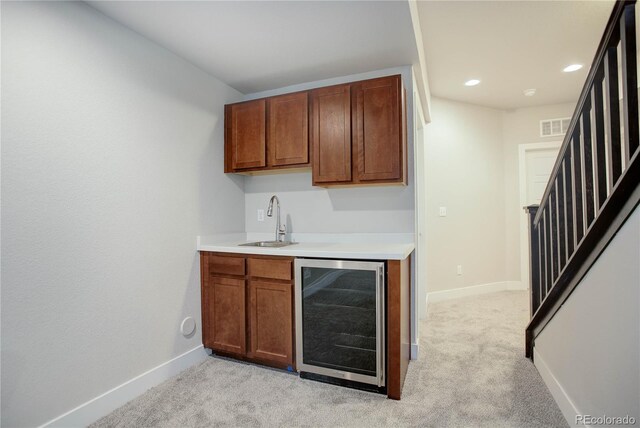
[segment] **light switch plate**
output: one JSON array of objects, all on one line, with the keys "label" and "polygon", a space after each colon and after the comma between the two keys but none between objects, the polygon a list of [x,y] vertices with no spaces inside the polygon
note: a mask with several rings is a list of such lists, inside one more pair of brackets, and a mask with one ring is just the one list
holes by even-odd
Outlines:
[{"label": "light switch plate", "polygon": [[265,217],[265,214],[264,209],[258,209],[257,212],[257,221],[259,222],[263,222]]},{"label": "light switch plate", "polygon": [[446,207],[439,207],[439,216],[441,217],[445,217],[447,215],[447,211]]},{"label": "light switch plate", "polygon": [[462,275],[462,265],[457,265],[457,275]]}]

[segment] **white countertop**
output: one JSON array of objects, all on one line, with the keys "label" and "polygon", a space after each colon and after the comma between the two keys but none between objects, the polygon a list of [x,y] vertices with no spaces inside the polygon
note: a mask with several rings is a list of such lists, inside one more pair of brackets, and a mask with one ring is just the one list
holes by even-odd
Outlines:
[{"label": "white countertop", "polygon": [[[265,237],[259,234],[229,234],[215,236],[197,237],[197,251],[204,251],[264,255],[348,259],[395,260],[402,260],[409,256],[414,249],[414,242],[406,242],[412,234],[359,234],[323,235],[300,234],[290,237],[294,241],[302,241],[291,245],[277,248],[267,247],[239,246],[239,244],[264,240],[274,240],[273,236]],[[336,240],[330,243],[331,239]]]}]

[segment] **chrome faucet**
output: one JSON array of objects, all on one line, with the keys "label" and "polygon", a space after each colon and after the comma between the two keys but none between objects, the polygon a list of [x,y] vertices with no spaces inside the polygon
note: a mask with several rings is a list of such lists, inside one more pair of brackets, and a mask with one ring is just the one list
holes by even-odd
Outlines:
[{"label": "chrome faucet", "polygon": [[275,241],[279,242],[283,242],[286,234],[286,224],[281,225],[280,212],[280,204],[279,200],[276,195],[273,195],[270,200],[267,212],[267,216],[272,218],[273,214],[273,204],[275,199],[276,205],[277,213],[275,237]]}]

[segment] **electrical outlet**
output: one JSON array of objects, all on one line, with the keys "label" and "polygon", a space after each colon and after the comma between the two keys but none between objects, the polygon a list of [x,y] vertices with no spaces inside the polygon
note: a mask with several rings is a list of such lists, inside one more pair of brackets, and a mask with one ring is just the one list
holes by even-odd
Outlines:
[{"label": "electrical outlet", "polygon": [[442,217],[446,217],[447,213],[447,211],[446,207],[439,207],[439,216]]},{"label": "electrical outlet", "polygon": [[257,221],[259,222],[263,222],[265,218],[265,214],[264,209],[258,209],[257,212]]},{"label": "electrical outlet", "polygon": [[462,265],[457,265],[457,275],[462,275]]}]

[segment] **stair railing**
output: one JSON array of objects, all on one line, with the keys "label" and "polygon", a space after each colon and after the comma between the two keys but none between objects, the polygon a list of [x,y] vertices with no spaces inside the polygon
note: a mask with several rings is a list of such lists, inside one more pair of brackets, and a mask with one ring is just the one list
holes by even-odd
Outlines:
[{"label": "stair railing", "polygon": [[565,301],[590,267],[640,201],[640,169],[638,91],[635,0],[616,2],[579,99],[540,205],[526,207],[529,217],[531,320],[526,330],[526,356],[531,358],[535,338]]}]

